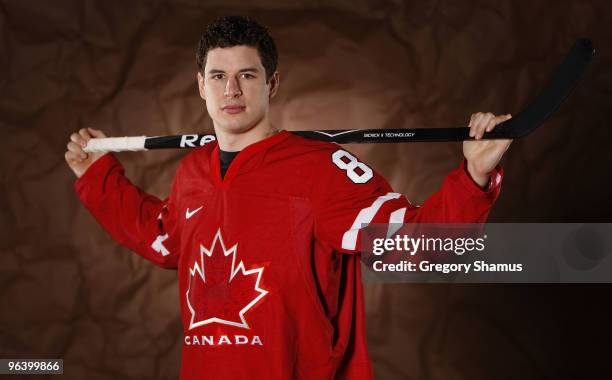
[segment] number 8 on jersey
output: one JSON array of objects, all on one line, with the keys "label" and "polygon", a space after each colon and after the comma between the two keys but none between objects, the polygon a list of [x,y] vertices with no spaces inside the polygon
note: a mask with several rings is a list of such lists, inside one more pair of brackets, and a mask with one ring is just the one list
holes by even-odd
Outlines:
[{"label": "number 8 on jersey", "polygon": [[[348,177],[351,181],[357,184],[362,184],[368,182],[373,176],[373,170],[363,163],[357,160],[358,159],[345,150],[339,149],[332,154],[332,161],[339,169],[345,170]],[[360,168],[360,172],[355,170]]]}]

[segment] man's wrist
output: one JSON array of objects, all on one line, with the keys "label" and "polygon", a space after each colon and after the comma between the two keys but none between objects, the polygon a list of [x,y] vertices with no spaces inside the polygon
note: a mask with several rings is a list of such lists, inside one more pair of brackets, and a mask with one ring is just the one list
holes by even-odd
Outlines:
[{"label": "man's wrist", "polygon": [[471,179],[482,189],[485,190],[487,189],[490,182],[490,178],[491,178],[489,173],[481,174],[483,173],[478,173],[473,167],[469,161],[468,161],[466,166],[466,170]]}]

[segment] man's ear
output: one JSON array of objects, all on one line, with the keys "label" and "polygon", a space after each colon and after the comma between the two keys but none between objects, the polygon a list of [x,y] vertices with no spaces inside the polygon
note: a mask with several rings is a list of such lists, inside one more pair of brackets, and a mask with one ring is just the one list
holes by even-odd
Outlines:
[{"label": "man's ear", "polygon": [[278,90],[280,83],[279,72],[277,71],[276,70],[270,79],[270,96],[269,94],[270,99],[274,97],[276,94]]},{"label": "man's ear", "polygon": [[198,71],[196,76],[197,80],[200,97],[204,100],[206,100],[205,93],[205,81],[203,75]]}]

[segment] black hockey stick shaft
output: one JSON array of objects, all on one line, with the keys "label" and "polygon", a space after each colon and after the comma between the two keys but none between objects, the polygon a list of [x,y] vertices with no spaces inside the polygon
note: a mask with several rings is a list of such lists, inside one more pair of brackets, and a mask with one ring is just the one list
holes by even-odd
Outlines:
[{"label": "black hockey stick shaft", "polygon": [[[512,139],[524,137],[539,127],[557,110],[570,94],[592,60],[595,52],[592,42],[588,39],[583,38],[577,40],[565,59],[558,67],[535,100],[512,118],[496,126],[494,130],[483,135],[483,139]],[[409,128],[387,129],[292,131],[294,133],[307,138],[339,143],[385,143],[459,141],[473,139],[469,134],[469,127],[457,127],[455,128]],[[173,148],[189,148],[201,146],[216,139],[213,134],[187,135],[98,139],[92,139],[86,150],[90,151],[117,150],[139,150]]]}]

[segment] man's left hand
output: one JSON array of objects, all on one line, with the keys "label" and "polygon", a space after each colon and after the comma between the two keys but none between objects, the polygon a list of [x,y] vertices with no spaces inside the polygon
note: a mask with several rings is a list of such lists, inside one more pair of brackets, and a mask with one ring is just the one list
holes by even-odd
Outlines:
[{"label": "man's left hand", "polygon": [[496,116],[491,113],[485,113],[480,112],[472,114],[469,122],[470,136],[475,138],[475,140],[465,140],[463,144],[463,152],[467,162],[467,168],[470,175],[475,182],[483,188],[488,184],[491,171],[495,168],[510,145],[512,141],[511,139],[495,139],[479,141],[485,133],[493,130],[495,126],[511,118],[510,114]]}]

